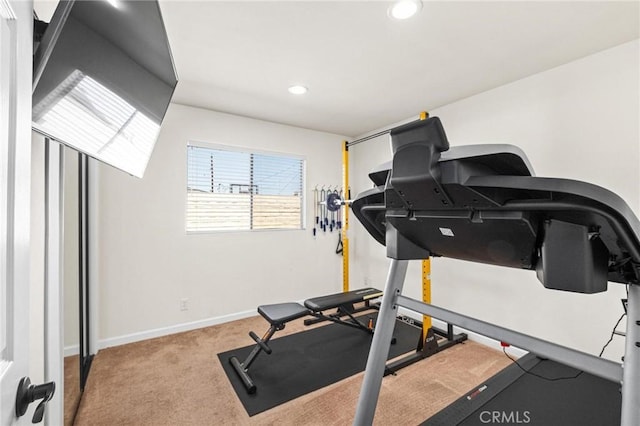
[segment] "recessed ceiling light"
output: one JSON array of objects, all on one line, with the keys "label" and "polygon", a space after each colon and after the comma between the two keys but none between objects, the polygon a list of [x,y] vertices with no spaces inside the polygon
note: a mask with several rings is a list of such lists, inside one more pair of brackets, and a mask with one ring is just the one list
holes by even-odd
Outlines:
[{"label": "recessed ceiling light", "polygon": [[296,85],[289,87],[288,90],[291,94],[297,95],[301,95],[307,93],[308,91],[307,87],[300,85]]},{"label": "recessed ceiling light", "polygon": [[400,0],[397,1],[389,7],[388,12],[389,16],[395,19],[401,20],[406,19],[411,17],[421,10],[422,6],[421,0]]}]

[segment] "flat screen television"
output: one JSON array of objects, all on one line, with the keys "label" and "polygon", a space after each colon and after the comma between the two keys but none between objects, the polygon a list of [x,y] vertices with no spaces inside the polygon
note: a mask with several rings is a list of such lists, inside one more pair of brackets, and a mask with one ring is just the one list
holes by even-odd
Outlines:
[{"label": "flat screen television", "polygon": [[113,0],[94,1],[70,0],[59,3],[34,53],[34,68],[32,126],[35,131],[137,177],[142,177],[156,142],[161,125],[177,83],[177,76],[160,8],[157,1],[135,1]]}]

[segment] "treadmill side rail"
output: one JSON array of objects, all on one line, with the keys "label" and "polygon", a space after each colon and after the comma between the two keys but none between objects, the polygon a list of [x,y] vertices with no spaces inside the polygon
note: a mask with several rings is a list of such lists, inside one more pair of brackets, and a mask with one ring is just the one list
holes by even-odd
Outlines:
[{"label": "treadmill side rail", "polygon": [[621,383],[623,375],[622,364],[602,358],[515,331],[470,317],[429,304],[405,296],[399,295],[397,299],[397,305],[425,315],[431,316],[463,328],[508,344],[530,351],[535,354],[564,364],[614,382]]}]

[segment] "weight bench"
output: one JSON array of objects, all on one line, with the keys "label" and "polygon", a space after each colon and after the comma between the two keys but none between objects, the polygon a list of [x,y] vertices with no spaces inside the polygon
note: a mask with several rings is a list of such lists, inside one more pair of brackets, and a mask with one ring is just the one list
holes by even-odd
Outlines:
[{"label": "weight bench", "polygon": [[[362,289],[308,299],[302,304],[296,302],[262,305],[257,308],[258,313],[271,325],[261,338],[251,330],[248,335],[255,341],[256,345],[242,364],[235,355],[229,358],[230,363],[242,381],[249,394],[255,393],[257,388],[248,373],[251,365],[262,351],[271,354],[272,350],[268,344],[275,332],[284,329],[286,323],[307,316],[316,317],[309,322],[305,321],[305,325],[315,322],[328,321],[359,329],[368,333],[373,333],[373,324],[364,324],[355,317],[354,313],[374,307],[369,304],[371,300],[382,296],[382,291],[372,288],[364,288]],[[353,304],[365,302],[365,307],[361,309],[355,309]],[[332,309],[337,309],[335,313],[326,314],[325,312]],[[348,319],[342,319],[344,315]]]}]

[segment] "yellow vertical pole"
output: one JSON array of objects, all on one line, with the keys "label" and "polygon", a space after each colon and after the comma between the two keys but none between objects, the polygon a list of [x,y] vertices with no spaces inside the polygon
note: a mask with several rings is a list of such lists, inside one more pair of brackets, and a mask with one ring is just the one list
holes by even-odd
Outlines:
[{"label": "yellow vertical pole", "polygon": [[[431,265],[430,258],[422,260],[422,294],[423,302],[431,304]],[[432,320],[430,316],[423,315],[422,339],[423,343],[427,336],[427,332],[432,326]]]},{"label": "yellow vertical pole", "polygon": [[[430,258],[422,260],[422,294],[423,302],[431,304],[431,265]],[[427,332],[432,326],[432,318],[423,314],[422,341],[424,342],[427,336]],[[429,116],[428,112],[424,111],[420,113],[420,120],[426,120]]]},{"label": "yellow vertical pole", "polygon": [[[348,203],[344,203],[344,212],[342,222],[342,237],[343,253],[342,251],[343,259],[343,291],[348,293],[349,289],[349,241],[348,237],[349,215],[349,207]],[[342,150],[343,174],[343,196],[346,201],[350,198],[349,189],[349,160],[348,145],[347,141],[343,141]]]}]

